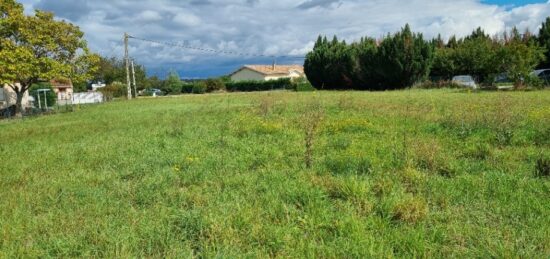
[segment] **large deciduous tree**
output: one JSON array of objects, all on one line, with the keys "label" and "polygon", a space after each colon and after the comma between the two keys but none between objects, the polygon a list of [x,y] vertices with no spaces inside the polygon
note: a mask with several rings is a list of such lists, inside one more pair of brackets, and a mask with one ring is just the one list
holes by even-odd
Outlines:
[{"label": "large deciduous tree", "polygon": [[524,85],[525,81],[532,73],[533,69],[544,60],[544,49],[539,46],[535,42],[530,40],[529,36],[525,33],[521,36],[515,27],[512,31],[510,39],[506,42],[497,50],[494,64],[503,72],[507,74],[508,78],[514,82],[517,87],[520,87]]},{"label": "large deciduous tree", "polygon": [[25,15],[22,5],[13,0],[0,0],[0,84],[9,86],[16,94],[16,115],[21,117],[23,109],[22,104],[23,96],[33,84],[43,81],[47,81],[56,78],[69,78],[75,82],[87,80],[96,68],[98,56],[88,50],[86,42],[83,38],[83,34],[78,27],[63,21],[56,21],[52,13],[37,10],[34,15],[30,16]]}]

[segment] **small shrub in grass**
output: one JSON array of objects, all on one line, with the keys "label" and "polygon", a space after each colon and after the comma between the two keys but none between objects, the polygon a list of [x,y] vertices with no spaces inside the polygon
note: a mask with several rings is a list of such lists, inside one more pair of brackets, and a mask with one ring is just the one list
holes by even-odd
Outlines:
[{"label": "small shrub in grass", "polygon": [[258,111],[261,116],[266,117],[272,111],[275,104],[275,99],[270,95],[265,95],[267,96],[262,96],[259,101],[258,107]]},{"label": "small shrub in grass", "polygon": [[347,201],[353,206],[356,211],[362,215],[366,215],[372,212],[374,207],[373,204],[369,198],[369,187],[363,180],[352,177],[347,177],[343,179],[333,180],[333,183],[327,186],[327,191],[330,198],[334,199],[338,199],[342,200]]},{"label": "small shrub in grass", "polygon": [[506,125],[501,126],[503,127],[498,127],[495,132],[495,140],[499,145],[504,146],[508,146],[511,144],[514,133],[513,129],[512,129]]},{"label": "small shrub in grass", "polygon": [[371,125],[368,120],[359,118],[347,118],[342,120],[331,121],[326,124],[324,128],[324,132],[328,134],[349,133],[358,133],[363,132],[368,129]]},{"label": "small shrub in grass", "polygon": [[438,174],[444,177],[451,178],[456,176],[458,172],[454,164],[449,163],[445,162],[447,163],[442,164],[438,167],[437,172]]},{"label": "small shrub in grass", "polygon": [[368,187],[364,182],[359,179],[356,179],[352,177],[351,178],[347,178],[339,180],[336,180],[336,183],[330,186],[329,190],[329,196],[332,198],[350,200],[362,199],[368,196],[368,191],[369,191]]},{"label": "small shrub in grass", "polygon": [[373,190],[376,196],[380,197],[385,196],[389,194],[394,190],[395,184],[393,180],[389,178],[385,177],[380,177],[382,178],[377,179],[374,184],[373,186]]},{"label": "small shrub in grass", "polygon": [[327,170],[329,170],[331,174],[336,175],[366,175],[372,173],[372,167],[369,159],[361,156],[357,157],[351,155],[347,155],[338,155],[330,156],[325,159],[325,166]]},{"label": "small shrub in grass", "polygon": [[550,177],[550,159],[547,157],[539,157],[536,162],[535,169],[535,176],[538,177],[542,178],[543,177]]},{"label": "small shrub in grass", "polygon": [[308,82],[305,82],[301,83],[296,83],[295,88],[296,91],[299,92],[309,92],[318,90],[314,87]]},{"label": "small shrub in grass", "polygon": [[175,235],[183,241],[191,242],[197,245],[200,240],[201,236],[203,236],[207,229],[207,223],[198,211],[190,210],[192,211],[186,211],[175,215],[172,220],[172,230]]},{"label": "small shrub in grass", "polygon": [[474,159],[479,160],[485,160],[491,156],[492,156],[492,150],[490,145],[489,144],[478,141],[477,143],[471,144],[464,148],[464,156]]},{"label": "small shrub in grass", "polygon": [[416,163],[419,168],[431,171],[437,171],[441,163],[440,155],[442,151],[440,146],[437,142],[433,141],[417,141],[413,144],[414,150],[414,159]]},{"label": "small shrub in grass", "polygon": [[370,174],[372,171],[372,166],[370,160],[369,160],[366,158],[362,157],[355,159],[356,163],[356,171],[359,175],[363,175]]},{"label": "small shrub in grass", "polygon": [[533,143],[538,146],[550,145],[550,127],[546,126],[542,126],[532,130],[528,135],[527,133],[527,138]]},{"label": "small shrub in grass", "polygon": [[449,158],[445,156],[445,154],[437,142],[433,141],[429,141],[427,142],[418,142],[414,144],[414,161],[417,167],[420,169],[426,170],[447,177],[452,177],[457,173],[453,165],[449,163]]},{"label": "small shrub in grass", "polygon": [[348,95],[347,95],[340,97],[338,100],[338,106],[340,109],[341,110],[349,110],[355,107],[356,106],[355,99]]},{"label": "small shrub in grass", "polygon": [[194,156],[187,156],[183,158],[182,161],[172,166],[173,171],[177,173],[182,172],[188,171],[192,166],[198,163],[200,159],[198,157]]},{"label": "small shrub in grass", "polygon": [[351,146],[353,142],[349,137],[343,135],[341,136],[336,136],[330,139],[330,141],[328,145],[330,149],[335,150],[345,150],[349,148]]},{"label": "small shrub in grass", "polygon": [[408,167],[407,166],[400,174],[402,181],[409,191],[416,191],[420,186],[426,182],[426,176],[424,173],[420,172],[414,168]]},{"label": "small shrub in grass", "polygon": [[220,79],[208,79],[204,81],[204,84],[206,88],[206,92],[224,91],[226,88],[225,83]]},{"label": "small shrub in grass", "polygon": [[105,99],[109,101],[114,99],[115,98],[121,98],[127,97],[127,90],[126,86],[122,83],[118,82],[113,82],[113,83],[103,88],[99,89],[99,91],[103,94]]},{"label": "small shrub in grass", "polygon": [[351,171],[352,166],[348,163],[348,159],[345,159],[345,157],[337,156],[330,156],[325,159],[325,166],[328,171],[334,175],[345,173]]},{"label": "small shrub in grass", "polygon": [[315,139],[320,125],[323,119],[324,115],[324,111],[320,103],[317,101],[311,103],[307,105],[304,112],[301,117],[301,124],[305,137],[305,148],[304,157],[306,168],[311,168],[313,163],[313,151]]},{"label": "small shrub in grass", "polygon": [[413,223],[411,224],[417,223],[423,220],[427,217],[429,209],[426,201],[420,198],[416,197],[410,197],[399,201],[396,203],[392,210],[393,219],[396,220],[408,223]]},{"label": "small shrub in grass", "polygon": [[304,77],[300,77],[302,78],[299,78],[292,80],[292,87],[290,88],[287,87],[286,89],[289,90],[294,90],[298,92],[305,92],[312,91],[316,91],[317,89],[313,87],[309,81]]},{"label": "small shrub in grass", "polygon": [[182,88],[181,92],[184,93],[188,93],[186,94],[193,93],[193,91],[194,85],[197,83],[187,83],[187,82],[182,84]]},{"label": "small shrub in grass", "polygon": [[197,94],[202,94],[206,93],[207,89],[205,82],[200,81],[202,82],[197,82],[193,84],[192,93]]},{"label": "small shrub in grass", "polygon": [[546,83],[537,76],[533,75],[530,75],[525,78],[525,85],[531,87],[535,89],[544,89]]},{"label": "small shrub in grass", "polygon": [[267,135],[273,135],[281,132],[284,126],[280,124],[281,123],[267,121],[265,120],[260,120],[253,128],[253,132],[260,135],[262,134]]},{"label": "small shrub in grass", "polygon": [[509,146],[512,142],[513,136],[514,138],[515,127],[519,119],[515,113],[511,109],[512,105],[510,96],[506,95],[501,97],[498,103],[495,108],[494,112],[490,118],[490,123],[493,129],[495,136],[495,140],[498,145],[503,146]]}]

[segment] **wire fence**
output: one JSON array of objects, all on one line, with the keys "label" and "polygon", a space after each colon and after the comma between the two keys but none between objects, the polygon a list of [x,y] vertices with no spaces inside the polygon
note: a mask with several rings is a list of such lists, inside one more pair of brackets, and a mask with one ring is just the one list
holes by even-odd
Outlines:
[{"label": "wire fence", "polygon": [[[48,115],[73,112],[79,110],[84,107],[96,104],[104,103],[106,101],[103,94],[98,92],[90,92],[86,93],[75,93],[64,99],[58,99],[54,105],[41,105],[39,106],[33,102],[28,102],[24,104],[25,107],[22,113],[22,117],[34,117],[44,115]],[[0,106],[0,119],[12,119],[17,118],[16,113],[16,105],[13,103],[4,102]]]}]

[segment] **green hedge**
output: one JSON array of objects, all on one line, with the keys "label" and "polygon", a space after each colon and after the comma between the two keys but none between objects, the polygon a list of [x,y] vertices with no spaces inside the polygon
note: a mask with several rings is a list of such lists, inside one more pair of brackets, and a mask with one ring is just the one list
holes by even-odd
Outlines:
[{"label": "green hedge", "polygon": [[283,79],[274,80],[266,81],[253,81],[231,82],[226,84],[226,89],[229,91],[234,92],[238,91],[242,92],[263,91],[275,90],[280,89],[294,90],[295,86],[289,78],[285,78]]}]

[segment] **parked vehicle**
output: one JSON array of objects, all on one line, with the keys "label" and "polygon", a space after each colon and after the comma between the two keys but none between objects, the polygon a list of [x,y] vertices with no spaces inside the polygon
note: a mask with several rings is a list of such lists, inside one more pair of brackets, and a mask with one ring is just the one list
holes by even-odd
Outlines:
[{"label": "parked vehicle", "polygon": [[472,76],[468,75],[461,75],[453,77],[452,81],[457,84],[462,86],[474,89],[477,89],[478,87],[475,81]]},{"label": "parked vehicle", "polygon": [[142,93],[142,95],[147,96],[162,96],[166,94],[162,91],[163,90],[153,88],[151,89],[145,89]]},{"label": "parked vehicle", "polygon": [[510,79],[506,73],[500,73],[502,74],[498,74],[495,78],[493,84],[498,90],[510,90],[514,88],[514,82]]},{"label": "parked vehicle", "polygon": [[0,107],[0,118],[7,118],[14,117],[16,113],[16,107],[15,105],[11,105],[11,106],[4,107]]},{"label": "parked vehicle", "polygon": [[532,73],[536,76],[543,81],[545,85],[549,86],[550,84],[550,69],[540,69],[542,70],[537,70]]}]

